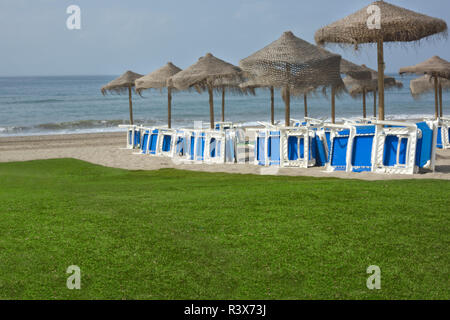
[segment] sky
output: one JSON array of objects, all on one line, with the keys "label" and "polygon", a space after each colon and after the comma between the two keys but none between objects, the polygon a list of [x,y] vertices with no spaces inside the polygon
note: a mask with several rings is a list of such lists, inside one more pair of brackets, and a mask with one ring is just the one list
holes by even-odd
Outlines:
[{"label": "sky", "polygon": [[[372,1],[360,0],[189,0],[131,0],[0,0],[0,76],[73,75],[117,75],[129,70],[145,74],[157,69],[169,61],[183,69],[196,62],[198,58],[209,52],[226,61],[238,65],[239,61],[279,38],[284,31],[290,30],[297,36],[314,44],[315,31],[368,5]],[[450,61],[450,40],[435,39],[417,44],[392,44],[385,47],[386,71],[394,73],[401,67],[416,64],[436,55]],[[450,0],[390,0],[388,2],[450,22]],[[336,46],[327,48],[354,62],[376,68],[376,46],[362,46],[356,53],[352,48],[342,49]],[[67,15],[66,10],[69,5],[78,5],[81,10],[81,30],[69,30],[66,26]]]}]

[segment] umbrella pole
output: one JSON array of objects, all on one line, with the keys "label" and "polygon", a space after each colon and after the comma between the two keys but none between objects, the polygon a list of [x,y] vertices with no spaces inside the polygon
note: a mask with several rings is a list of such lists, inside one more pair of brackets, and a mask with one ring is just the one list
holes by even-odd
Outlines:
[{"label": "umbrella pole", "polygon": [[335,89],[336,88],[332,87],[331,100],[331,118],[333,125],[335,122]]},{"label": "umbrella pole", "polygon": [[376,118],[377,116],[377,90],[374,90],[373,93],[374,100],[373,111],[373,117]]},{"label": "umbrella pole", "polygon": [[225,88],[222,88],[222,122],[226,121],[225,120]]},{"label": "umbrella pole", "polygon": [[290,126],[290,90],[289,85],[286,85],[285,100],[285,126],[288,127]]},{"label": "umbrella pole", "polygon": [[383,44],[383,40],[384,39],[380,38],[377,43],[378,57],[378,74],[379,106],[379,120],[384,120],[385,111],[384,108],[384,59]]},{"label": "umbrella pole", "polygon": [[130,120],[130,124],[133,125],[133,119],[132,102],[132,93],[131,84],[128,88],[129,94],[129,104]]},{"label": "umbrella pole", "polygon": [[307,102],[307,96],[308,95],[304,94],[304,114],[305,118],[308,117],[308,113]]},{"label": "umbrella pole", "polygon": [[435,93],[435,118],[437,119],[439,116],[439,107],[438,103],[439,99],[438,90],[438,79],[435,75],[434,79]]},{"label": "umbrella pole", "polygon": [[439,93],[440,109],[440,116],[442,119],[443,115],[443,108],[442,93],[442,85],[440,81],[439,83]]},{"label": "umbrella pole", "polygon": [[213,89],[211,85],[208,85],[209,100],[210,110],[210,128],[213,129],[214,129],[214,110],[213,93]]},{"label": "umbrella pole", "polygon": [[365,120],[366,116],[366,91],[364,87],[363,92],[363,117]]},{"label": "umbrella pole", "polygon": [[168,88],[168,128],[171,128],[171,107],[172,95],[171,90],[172,90],[170,86]]},{"label": "umbrella pole", "polygon": [[274,124],[274,87],[272,87],[274,86],[270,87],[271,97],[271,124]]}]

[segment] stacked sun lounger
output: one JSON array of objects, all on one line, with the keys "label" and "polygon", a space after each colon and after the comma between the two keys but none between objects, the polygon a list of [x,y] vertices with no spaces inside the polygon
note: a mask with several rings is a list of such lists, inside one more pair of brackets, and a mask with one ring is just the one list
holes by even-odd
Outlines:
[{"label": "stacked sun lounger", "polygon": [[127,129],[127,148],[140,150],[135,154],[142,154],[146,155],[168,157],[182,161],[197,163],[234,163],[238,161],[237,154],[237,144],[240,140],[243,134],[243,130],[235,126],[231,123],[219,123],[215,129],[195,128],[197,129],[170,129],[162,127],[148,127],[131,125],[127,126],[122,125],[120,126]]},{"label": "stacked sun lounger", "polygon": [[371,119],[362,119],[358,121],[346,121],[342,124],[333,124],[315,121],[294,122],[294,127],[280,127],[268,125],[263,129],[256,129],[255,147],[255,164],[263,166],[300,167],[325,166],[326,171],[367,172],[394,174],[413,174],[422,169],[434,170],[435,163],[436,141],[438,129],[438,121],[426,121],[415,123],[384,121],[379,121]]},{"label": "stacked sun lounger", "polygon": [[[290,127],[276,125],[260,122],[260,128],[245,130],[230,123],[218,123],[214,129],[205,128],[187,129],[171,129],[160,127],[126,126],[127,130],[127,148],[139,150],[139,154],[168,157],[184,162],[217,164],[247,162],[252,157],[254,165],[307,168],[317,166],[324,167],[326,171],[367,172],[394,174],[412,174],[424,169],[434,170],[436,148],[441,144],[443,148],[450,148],[449,137],[450,119],[430,120],[415,123],[388,121],[380,121],[373,119],[346,120],[341,124],[331,124],[317,119],[307,118],[303,121],[293,120]],[[253,133],[253,145],[249,143],[250,133]]]},{"label": "stacked sun lounger", "polygon": [[450,136],[450,118],[440,118],[439,123],[437,138],[437,147],[441,149],[450,149],[450,142],[449,138]]}]

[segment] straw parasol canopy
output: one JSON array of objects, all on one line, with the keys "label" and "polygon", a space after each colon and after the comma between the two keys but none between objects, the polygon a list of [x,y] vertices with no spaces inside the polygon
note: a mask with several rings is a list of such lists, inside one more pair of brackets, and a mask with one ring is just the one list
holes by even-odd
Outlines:
[{"label": "straw parasol canopy", "polygon": [[445,78],[450,80],[450,62],[443,59],[438,56],[433,56],[433,57],[425,61],[414,66],[406,67],[401,68],[399,72],[401,74],[407,73],[414,74],[425,74],[429,75],[433,77],[438,77]]},{"label": "straw parasol canopy", "polygon": [[106,95],[108,92],[113,93],[121,94],[128,91],[129,97],[130,124],[133,124],[132,100],[132,89],[135,85],[135,80],[143,76],[142,75],[135,73],[131,71],[127,71],[119,77],[110,82],[101,88],[102,95]]},{"label": "straw parasol canopy", "polygon": [[[410,88],[412,96],[416,99],[417,99],[422,95],[434,91],[434,87],[432,79],[433,78],[429,75],[425,75],[421,77],[410,81]],[[439,82],[443,90],[450,90],[450,80],[448,80],[443,78],[439,78]]]},{"label": "straw parasol canopy", "polygon": [[439,112],[439,95],[440,95],[439,91],[442,91],[439,86],[439,78],[443,78],[450,79],[450,63],[447,61],[437,56],[435,56],[427,60],[414,66],[406,67],[400,69],[399,73],[402,74],[408,73],[419,74],[423,74],[430,75],[434,80],[435,102],[435,114],[436,120],[439,116],[440,113],[442,117],[442,112],[443,111]]},{"label": "straw parasol canopy", "polygon": [[197,62],[189,67],[173,76],[170,80],[174,87],[181,90],[185,90],[194,87],[199,92],[207,90],[209,94],[210,114],[210,120],[211,128],[214,128],[214,113],[213,90],[222,90],[222,119],[224,119],[224,97],[225,89],[235,92],[242,92],[239,87],[239,85],[243,80],[243,74],[241,69],[229,63],[215,57],[211,53],[207,53],[204,57],[200,57]]},{"label": "straw parasol canopy", "polygon": [[[359,98],[361,95],[363,99],[363,116],[365,119],[367,115],[366,110],[366,94],[372,92],[374,97],[374,112],[373,114],[376,118],[376,110],[377,106],[376,93],[378,90],[378,73],[374,70],[363,65],[361,66],[363,68],[370,71],[371,75],[370,79],[363,80],[352,78],[354,77],[348,76],[343,79],[345,85],[350,95],[354,98]],[[403,87],[403,84],[392,77],[384,76],[384,89],[398,89]]]},{"label": "straw parasol canopy", "polygon": [[[411,93],[414,99],[418,99],[421,95],[429,92],[434,91],[435,88],[433,82],[433,77],[429,75],[425,75],[421,77],[410,81],[410,87]],[[439,95],[440,113],[440,117],[444,116],[443,115],[443,109],[442,92],[443,90],[447,91],[450,90],[450,80],[443,78],[438,78],[439,82]]]},{"label": "straw parasol canopy", "polygon": [[361,66],[351,62],[345,59],[341,59],[341,64],[340,69],[341,73],[351,77],[354,79],[361,80],[368,80],[372,79],[372,72],[373,70],[369,68],[364,65]]},{"label": "straw parasol canopy", "polygon": [[315,34],[315,40],[317,44],[322,45],[328,43],[347,44],[354,45],[356,49],[359,44],[368,43],[377,43],[378,53],[378,70],[379,76],[378,80],[379,94],[379,118],[384,121],[384,70],[385,68],[383,46],[384,42],[408,42],[417,41],[430,36],[446,32],[447,30],[447,25],[445,21],[414,12],[388,3],[384,1],[376,1],[353,14],[320,29]]},{"label": "straw parasol canopy", "polygon": [[169,61],[166,65],[140,78],[135,81],[136,91],[140,94],[142,90],[149,89],[160,89],[167,87],[168,89],[168,128],[171,128],[171,111],[172,91],[172,87],[168,80],[174,75],[182,70],[170,62]]},{"label": "straw parasol canopy", "polygon": [[324,90],[328,87],[332,87],[332,104],[334,101],[334,96],[337,90],[342,90],[345,88],[340,75],[340,66],[341,56],[334,54],[307,42],[295,36],[290,30],[283,33],[280,38],[248,57],[240,61],[240,67],[251,76],[246,86],[258,86],[282,88],[282,96],[285,103],[285,125],[290,126],[290,99],[291,95],[303,95],[311,91],[311,88],[316,89],[322,88]]}]

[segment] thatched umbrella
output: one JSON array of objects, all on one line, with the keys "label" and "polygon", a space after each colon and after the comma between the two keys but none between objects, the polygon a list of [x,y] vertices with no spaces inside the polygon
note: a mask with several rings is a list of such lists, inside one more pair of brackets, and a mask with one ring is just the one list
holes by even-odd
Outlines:
[{"label": "thatched umbrella", "polygon": [[[350,76],[343,79],[345,85],[350,95],[354,98],[359,98],[361,95],[363,99],[363,116],[365,119],[367,115],[366,110],[366,104],[365,102],[367,93],[373,92],[374,100],[374,117],[376,117],[377,102],[376,98],[376,94],[378,90],[378,73],[374,70],[363,65],[361,67],[369,71],[371,75],[370,79],[356,79]],[[392,77],[384,76],[384,88],[387,89],[402,88],[403,84]]]},{"label": "thatched umbrella", "polygon": [[185,90],[193,87],[199,91],[208,90],[209,95],[210,113],[210,120],[211,128],[214,128],[214,113],[213,90],[221,90],[224,98],[224,89],[240,91],[239,85],[243,80],[243,75],[241,69],[233,65],[215,57],[211,53],[207,53],[204,57],[200,57],[198,61],[189,67],[173,76],[170,80],[175,88],[182,90]]},{"label": "thatched umbrella", "polygon": [[275,110],[274,103],[274,88],[273,86],[269,86],[265,83],[258,83],[256,78],[250,79],[248,79],[249,75],[250,77],[252,76],[247,73],[243,73],[245,74],[245,78],[247,78],[247,81],[240,84],[240,88],[243,90],[251,90],[254,92],[255,89],[260,88],[265,88],[270,90],[271,99],[270,100],[271,121],[271,125],[275,123],[274,114],[274,108]]},{"label": "thatched umbrella", "polygon": [[[447,25],[445,21],[414,12],[388,3],[384,1],[377,1],[357,12],[327,26],[318,30],[315,35],[315,39],[316,43],[322,45],[326,43],[351,44],[357,46],[364,43],[377,43],[378,51],[378,71],[379,77],[378,81],[379,93],[379,118],[384,121],[384,71],[385,67],[383,53],[383,42],[407,42],[416,41],[443,32],[447,31]],[[379,16],[379,25],[377,22]]]},{"label": "thatched umbrella", "polygon": [[240,61],[240,67],[251,76],[250,84],[253,83],[267,87],[282,88],[282,96],[285,103],[285,125],[290,126],[290,99],[291,95],[303,95],[311,90],[321,88],[325,90],[328,86],[332,88],[332,115],[334,112],[334,98],[336,91],[344,89],[344,85],[340,76],[340,56],[317,47],[295,36],[292,32],[288,31],[283,33],[281,37],[267,46],[248,57]]},{"label": "thatched umbrella", "polygon": [[[364,65],[360,66],[349,61],[341,58],[341,73],[345,74],[348,76],[343,80],[348,79],[352,79],[358,81],[367,81],[372,79],[372,70]],[[363,101],[363,117],[366,118],[366,89],[364,88],[362,93]],[[344,81],[344,83],[348,89],[348,84]]]},{"label": "thatched umbrella", "polygon": [[345,59],[341,59],[341,63],[340,68],[341,73],[351,77],[354,79],[361,80],[370,80],[372,77],[372,72],[373,70],[369,68],[364,65],[358,65],[349,61]]},{"label": "thatched umbrella", "polygon": [[[435,87],[432,81],[433,77],[429,75],[425,75],[421,77],[410,81],[410,87],[411,93],[414,99],[418,99],[420,95],[433,91],[434,93]],[[444,116],[443,115],[443,110],[442,91],[445,90],[447,91],[450,90],[450,80],[443,78],[439,78],[439,95],[440,113],[440,117]]]},{"label": "thatched umbrella", "polygon": [[171,111],[172,91],[172,87],[168,80],[174,75],[182,70],[170,62],[169,61],[166,65],[140,78],[135,81],[136,91],[140,94],[142,90],[152,88],[161,90],[166,87],[168,91],[168,128],[171,128]]},{"label": "thatched umbrella", "polygon": [[135,73],[131,71],[127,71],[119,77],[109,83],[101,88],[102,95],[106,95],[108,91],[109,92],[114,93],[121,94],[128,91],[129,97],[130,124],[133,124],[132,100],[132,89],[135,85],[135,80],[143,76],[142,75]]},{"label": "thatched umbrella", "polygon": [[414,66],[406,67],[400,69],[399,73],[402,74],[408,73],[419,74],[423,74],[430,75],[434,80],[435,102],[435,114],[436,120],[439,116],[439,107],[438,103],[439,97],[439,78],[443,78],[450,79],[450,63],[447,61],[437,56],[435,56],[427,60]]}]

